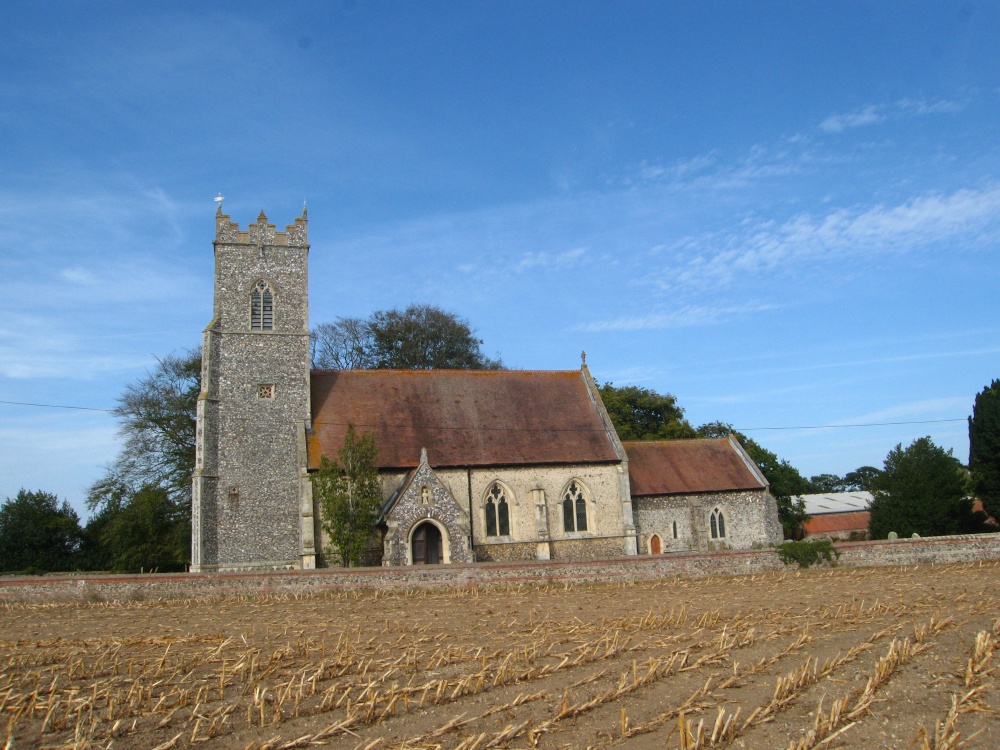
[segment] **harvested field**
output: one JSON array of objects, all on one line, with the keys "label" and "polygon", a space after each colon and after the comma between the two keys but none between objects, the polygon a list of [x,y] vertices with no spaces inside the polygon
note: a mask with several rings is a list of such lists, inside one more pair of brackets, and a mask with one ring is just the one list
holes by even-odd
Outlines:
[{"label": "harvested field", "polygon": [[339,592],[296,597],[271,596],[91,604],[13,604],[0,607],[0,739],[15,748],[216,748],[289,750],[320,745],[346,749],[625,748],[993,748],[1000,747],[1000,706],[994,655],[1000,641],[1000,604],[995,595],[1000,564],[994,562],[897,568],[847,568],[635,583],[495,587],[490,589]]}]

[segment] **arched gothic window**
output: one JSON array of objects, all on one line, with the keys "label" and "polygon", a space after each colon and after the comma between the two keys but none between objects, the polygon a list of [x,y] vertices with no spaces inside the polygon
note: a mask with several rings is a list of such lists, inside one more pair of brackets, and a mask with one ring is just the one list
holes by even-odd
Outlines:
[{"label": "arched gothic window", "polygon": [[720,508],[716,507],[712,512],[710,516],[710,534],[712,539],[724,539],[726,535],[725,520],[724,515]]},{"label": "arched gothic window", "polygon": [[266,331],[273,330],[274,307],[273,302],[273,292],[266,281],[260,280],[255,285],[251,293],[250,316],[252,331]]},{"label": "arched gothic window", "polygon": [[673,520],[672,525],[672,535],[674,539],[678,539],[678,529],[677,522]]},{"label": "arched gothic window", "polygon": [[586,531],[588,527],[587,522],[586,497],[582,484],[574,479],[569,485],[564,493],[563,506],[564,528],[565,532],[577,532]]},{"label": "arched gothic window", "polygon": [[494,483],[489,490],[484,505],[486,520],[486,536],[510,536],[509,506],[504,489],[499,483]]}]

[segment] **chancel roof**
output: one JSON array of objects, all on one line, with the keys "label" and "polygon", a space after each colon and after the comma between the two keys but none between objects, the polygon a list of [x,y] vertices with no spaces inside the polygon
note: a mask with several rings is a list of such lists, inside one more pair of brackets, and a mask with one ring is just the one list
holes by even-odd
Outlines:
[{"label": "chancel roof", "polygon": [[360,370],[312,371],[311,384],[313,427],[308,446],[310,468],[318,468],[321,455],[335,460],[350,422],[358,432],[374,434],[379,453],[379,468],[406,469],[418,466],[421,449],[427,448],[430,466],[449,467],[612,462],[619,460],[582,371]]},{"label": "chancel roof", "polygon": [[629,460],[629,473],[632,497],[758,489],[766,487],[766,482],[757,469],[750,467],[749,460],[739,447],[727,438],[685,439],[659,441],[629,441],[623,443]]}]

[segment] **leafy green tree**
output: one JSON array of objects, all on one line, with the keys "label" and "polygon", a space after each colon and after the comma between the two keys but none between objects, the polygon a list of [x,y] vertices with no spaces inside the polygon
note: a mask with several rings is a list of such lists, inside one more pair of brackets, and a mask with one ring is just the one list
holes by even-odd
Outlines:
[{"label": "leafy green tree", "polygon": [[874,482],[882,473],[880,469],[870,466],[862,466],[853,471],[849,472],[844,476],[843,483],[844,491],[871,491]]},{"label": "leafy green tree", "polygon": [[800,539],[803,535],[802,524],[809,518],[801,496],[810,493],[811,485],[788,460],[779,459],[777,455],[759,445],[756,441],[733,429],[730,425],[720,422],[713,422],[701,426],[696,430],[700,437],[724,437],[731,434],[739,441],[750,457],[757,465],[769,483],[769,490],[777,502],[779,519],[786,539]]},{"label": "leafy green tree", "polygon": [[652,440],[696,437],[696,433],[684,416],[683,411],[672,394],[660,394],[650,389],[634,386],[617,387],[607,381],[599,390],[603,402],[621,440]]},{"label": "leafy green tree", "polygon": [[887,455],[882,473],[873,485],[874,498],[870,510],[869,530],[873,538],[886,538],[889,532],[895,531],[901,536],[910,536],[914,533],[924,536],[935,536],[980,531],[981,520],[972,511],[972,500],[966,497],[966,471],[959,461],[948,451],[938,446],[927,436],[916,440],[905,449],[899,444]]},{"label": "leafy green tree", "polygon": [[377,466],[377,447],[371,434],[358,435],[353,425],[349,425],[344,443],[338,453],[339,464],[322,457],[320,470],[312,475],[313,491],[322,510],[322,524],[344,567],[348,567],[361,564],[369,541],[374,533],[382,502]]},{"label": "leafy green tree", "polygon": [[101,531],[102,546],[110,561],[110,569],[116,572],[157,572],[184,571],[188,559],[189,535],[184,533],[187,528],[182,518],[178,518],[179,511],[176,504],[172,502],[163,487],[147,486],[129,495],[126,502],[116,510],[108,513],[108,518]]},{"label": "leafy green tree", "polygon": [[[194,471],[197,399],[200,392],[201,352],[197,348],[178,355],[171,354],[159,360],[156,367],[144,377],[126,387],[115,410],[124,446],[104,476],[90,487],[87,507],[94,513],[86,535],[86,557],[91,565],[118,569],[174,569],[188,559],[190,548],[190,518],[191,476]],[[125,533],[121,523],[140,522],[146,531],[156,529],[172,547],[169,555],[150,552],[160,541],[145,542],[140,535]],[[103,531],[105,523],[122,535],[119,543]],[[122,544],[140,544],[134,553],[127,552]],[[155,487],[162,496],[154,502],[151,493]],[[161,524],[165,517],[171,525],[168,530]],[[161,502],[169,503],[169,509],[158,507]],[[114,541],[112,549],[103,548]]]},{"label": "leafy green tree", "polygon": [[482,352],[483,341],[476,336],[468,321],[432,305],[412,305],[403,310],[376,311],[366,319],[343,317],[334,322],[317,326],[312,333],[313,366],[322,369],[503,369],[502,360],[489,357]]},{"label": "leafy green tree", "polygon": [[834,493],[844,491],[845,482],[843,478],[833,474],[823,474],[810,477],[808,482],[811,486],[811,491],[815,493]]},{"label": "leafy green tree", "polygon": [[0,508],[0,571],[67,571],[76,569],[76,556],[80,548],[82,536],[78,515],[66,501],[60,503],[56,495],[41,491],[28,491],[21,489],[13,500],[9,496]]},{"label": "leafy green tree", "polygon": [[970,451],[969,466],[971,473],[973,490],[982,502],[987,514],[1000,520],[1000,380],[995,380],[975,397],[972,415],[968,420],[969,426]]}]

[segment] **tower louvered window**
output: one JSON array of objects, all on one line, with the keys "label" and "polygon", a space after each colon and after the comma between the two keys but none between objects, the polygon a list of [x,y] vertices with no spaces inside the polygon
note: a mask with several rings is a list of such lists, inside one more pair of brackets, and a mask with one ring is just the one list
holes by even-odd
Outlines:
[{"label": "tower louvered window", "polygon": [[274,309],[273,298],[273,293],[266,281],[260,280],[251,293],[250,315],[251,331],[266,331],[273,330]]}]

